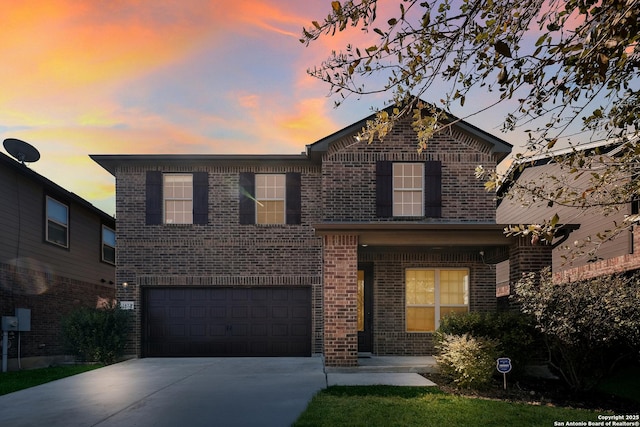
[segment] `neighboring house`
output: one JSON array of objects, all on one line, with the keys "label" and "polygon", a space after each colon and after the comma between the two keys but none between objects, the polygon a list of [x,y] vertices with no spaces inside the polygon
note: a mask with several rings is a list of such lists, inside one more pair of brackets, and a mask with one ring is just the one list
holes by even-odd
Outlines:
[{"label": "neighboring house", "polygon": [[8,368],[49,365],[62,359],[65,354],[60,332],[60,319],[75,308],[82,306],[95,307],[105,301],[112,301],[115,296],[115,220],[83,199],[35,172],[12,158],[0,153],[0,261],[0,316],[14,316],[17,308],[30,310],[30,332],[10,332]]},{"label": "neighboring house", "polygon": [[[618,225],[623,224],[629,215],[638,214],[638,203],[629,203],[624,207],[605,216],[600,208],[589,208],[585,209],[563,206],[559,203],[550,204],[545,200],[524,204],[520,201],[507,198],[499,200],[497,215],[498,222],[508,224],[535,224],[547,220],[557,213],[563,226],[554,242],[552,264],[555,280],[562,281],[585,279],[605,274],[618,273],[640,269],[639,238],[638,233],[634,233],[635,226],[611,239],[601,240],[597,234],[605,235],[605,230],[615,230]],[[549,176],[566,181],[565,192],[586,190],[589,186],[588,180],[592,173],[600,173],[597,165],[581,174],[568,172],[570,168],[557,163],[556,158],[573,154],[574,148],[557,151],[512,165],[514,172],[514,180],[505,183],[499,192],[504,193],[512,187],[514,181],[523,184],[530,182],[553,186]],[[579,149],[607,162],[609,158],[615,157],[622,146],[618,141],[608,141],[583,145]],[[503,264],[498,266],[498,282],[508,282],[507,267]],[[589,251],[597,247],[595,255],[589,255]]]},{"label": "neighboring house", "polygon": [[93,159],[116,177],[116,211],[118,219],[117,296],[123,305],[134,310],[136,321],[129,351],[138,356],[306,356],[323,353],[327,366],[355,366],[360,352],[381,355],[422,355],[433,353],[433,333],[443,315],[453,312],[496,310],[495,263],[511,256],[514,275],[549,264],[549,256],[532,257],[528,254],[548,251],[546,247],[533,247],[523,239],[506,239],[502,225],[496,223],[494,194],[488,193],[474,175],[476,165],[494,166],[510,153],[511,145],[463,121],[454,122],[447,131],[433,137],[425,153],[417,153],[416,136],[408,122],[398,123],[384,141],[368,145],[355,137],[366,123],[365,119],[307,146],[301,155],[92,155]]}]

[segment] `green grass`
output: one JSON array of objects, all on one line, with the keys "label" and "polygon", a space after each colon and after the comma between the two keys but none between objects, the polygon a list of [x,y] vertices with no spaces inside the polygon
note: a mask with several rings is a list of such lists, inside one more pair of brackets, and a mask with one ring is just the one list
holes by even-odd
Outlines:
[{"label": "green grass", "polygon": [[38,369],[16,371],[0,373],[0,395],[6,394],[70,376],[96,369],[102,367],[102,365],[71,365],[69,366],[63,366]]},{"label": "green grass", "polygon": [[356,387],[332,386],[318,393],[312,400],[306,410],[295,423],[293,427],[330,427],[348,426],[353,427],[400,426],[404,427],[421,426],[455,427],[462,426],[478,426],[497,427],[512,426],[527,427],[553,426],[555,421],[597,421],[598,412],[557,407],[531,405],[450,395],[432,387],[404,387],[382,386]]}]

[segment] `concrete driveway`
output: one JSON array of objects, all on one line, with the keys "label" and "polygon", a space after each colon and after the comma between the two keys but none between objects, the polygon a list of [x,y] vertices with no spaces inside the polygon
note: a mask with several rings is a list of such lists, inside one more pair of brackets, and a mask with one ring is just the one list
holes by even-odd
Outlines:
[{"label": "concrete driveway", "polygon": [[21,426],[65,427],[80,426],[121,427],[146,426],[163,427],[200,426],[215,427],[242,426],[281,427],[290,426],[304,410],[314,394],[327,386],[321,357],[304,358],[191,358],[169,359],[148,358],[131,360],[0,397],[0,425],[16,427]]}]

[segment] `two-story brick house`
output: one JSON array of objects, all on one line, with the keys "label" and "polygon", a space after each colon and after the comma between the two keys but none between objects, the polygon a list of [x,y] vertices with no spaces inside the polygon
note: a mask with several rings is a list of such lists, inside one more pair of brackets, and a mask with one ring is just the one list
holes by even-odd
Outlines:
[{"label": "two-story brick house", "polygon": [[95,155],[91,157],[116,177],[116,203],[119,245],[117,275],[119,299],[132,302],[137,318],[131,350],[139,356],[300,355],[323,354],[328,366],[356,366],[358,353],[385,355],[421,355],[433,352],[432,334],[442,316],[451,312],[496,310],[494,263],[511,256],[514,275],[549,262],[546,248],[530,247],[522,240],[506,238],[495,218],[495,199],[473,175],[477,164],[494,166],[510,152],[511,145],[461,120],[433,138],[424,154],[416,151],[416,136],[407,122],[397,125],[384,141],[369,145],[356,138],[366,119],[307,146],[302,155]]}]

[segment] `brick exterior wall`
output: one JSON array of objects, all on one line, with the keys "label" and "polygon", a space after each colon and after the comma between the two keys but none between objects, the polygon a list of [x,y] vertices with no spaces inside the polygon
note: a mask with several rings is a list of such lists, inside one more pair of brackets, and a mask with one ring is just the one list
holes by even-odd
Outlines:
[{"label": "brick exterior wall", "polygon": [[357,236],[344,235],[324,236],[324,347],[325,365],[330,366],[338,366],[345,367],[357,365],[357,264],[358,259],[357,250],[358,241]]},{"label": "brick exterior wall", "polygon": [[[16,308],[31,309],[31,331],[20,333],[20,356],[23,361],[23,367],[29,366],[29,359],[40,359],[45,361],[49,358],[66,354],[61,335],[61,320],[73,310],[83,306],[92,307],[101,306],[104,302],[113,300],[115,296],[114,286],[89,283],[50,273],[11,266],[0,262],[0,312],[4,316],[13,316]],[[13,359],[18,357],[17,333],[11,332],[8,358]],[[33,360],[32,364],[38,365],[37,360]]]},{"label": "brick exterior wall", "polygon": [[[491,146],[452,127],[449,132],[433,136],[425,153],[417,153],[416,138],[407,121],[397,125],[384,141],[369,145],[350,136],[332,142],[319,165],[298,161],[294,163],[254,162],[194,161],[189,164],[166,161],[157,164],[126,162],[116,168],[116,200],[118,224],[117,298],[134,302],[136,319],[128,349],[131,354],[142,355],[142,299],[145,287],[174,286],[311,286],[313,302],[312,351],[324,354],[328,366],[355,366],[357,362],[357,262],[372,262],[374,267],[374,293],[373,348],[375,354],[419,355],[432,353],[432,333],[406,333],[404,270],[413,267],[425,268],[467,267],[470,272],[470,310],[490,311],[496,309],[495,286],[495,270],[481,261],[477,250],[450,247],[437,251],[426,248],[377,248],[375,254],[358,248],[358,237],[349,233],[319,237],[315,235],[314,224],[348,222],[442,222],[495,223],[496,206],[493,195],[485,190],[482,182],[474,177],[476,165],[495,166],[497,157],[491,151]],[[441,161],[442,203],[441,218],[377,218],[376,213],[376,165],[377,161]],[[203,171],[208,172],[208,225],[145,225],[145,175],[148,170],[189,173]],[[240,225],[238,194],[240,172],[269,173],[299,172],[301,176],[302,225]],[[124,282],[131,283],[126,289],[120,285]]]},{"label": "brick exterior wall", "polygon": [[405,301],[405,271],[409,268],[468,268],[470,285],[469,302],[469,310],[485,312],[496,310],[495,286],[495,267],[483,263],[477,253],[451,252],[442,253],[433,251],[408,253],[384,252],[369,253],[361,251],[359,258],[360,262],[374,262],[374,279],[373,288],[374,296],[373,353],[379,355],[424,355],[433,353],[433,333],[406,332]]},{"label": "brick exterior wall", "polygon": [[495,165],[496,161],[487,146],[458,131],[434,136],[425,152],[418,154],[415,135],[408,122],[397,124],[383,142],[376,141],[370,145],[363,141],[356,143],[353,138],[346,138],[333,144],[324,157],[322,167],[322,197],[323,221],[396,221],[392,218],[376,218],[376,161],[407,161],[422,162],[432,160],[442,161],[442,221],[472,221],[495,222],[496,206],[493,194],[485,190],[482,180],[476,179],[474,173],[476,165]]},{"label": "brick exterior wall", "polygon": [[509,251],[509,295],[501,296],[498,300],[498,308],[501,310],[514,310],[518,308],[517,304],[510,300],[509,296],[514,294],[514,285],[521,279],[523,274],[533,272],[540,272],[543,268],[552,266],[552,246],[545,244],[532,244],[530,237],[519,237],[514,239]]},{"label": "brick exterior wall", "polygon": [[[432,138],[426,151],[422,153],[417,152],[415,132],[411,129],[409,121],[396,125],[384,141],[369,144],[347,137],[332,144],[322,160],[322,219],[326,222],[468,222],[495,223],[496,204],[492,194],[485,191],[482,181],[475,178],[474,171],[478,164],[493,166],[497,161],[487,145],[453,128],[450,132],[437,135]],[[405,308],[405,269],[415,267],[426,268],[467,267],[470,271],[470,310],[490,311],[496,309],[495,286],[495,270],[481,262],[477,252],[465,253],[454,250],[444,253],[428,252],[421,248],[390,251],[378,248],[375,255],[360,249],[359,262],[373,262],[374,274],[373,353],[379,355],[423,355],[433,353],[432,333],[406,333]],[[442,218],[380,218],[376,216],[376,161],[422,162],[436,160],[442,162]],[[340,306],[348,316],[335,324],[325,317],[325,352],[327,365],[347,366],[353,363],[357,338],[355,313],[347,310],[345,306]],[[336,250],[325,241],[325,315],[341,312],[330,306],[333,296],[326,296],[337,291],[340,298],[347,298],[346,284],[335,290],[326,270]],[[346,358],[333,353],[335,347],[341,348]],[[347,327],[348,333],[341,329]],[[349,296],[350,302],[355,296]]]},{"label": "brick exterior wall", "polygon": [[[320,171],[318,166],[283,165],[277,166],[255,165],[223,166],[213,163],[194,164],[188,167],[168,164],[151,167],[135,166],[120,167],[116,174],[116,210],[118,220],[117,237],[118,246],[116,279],[118,284],[117,299],[135,302],[135,321],[127,351],[142,357],[141,338],[143,323],[141,310],[143,287],[152,286],[310,286],[315,302],[321,299],[322,269],[322,240],[314,235],[312,224],[319,222],[320,211]],[[209,216],[207,225],[145,225],[145,182],[147,170],[190,173],[197,171],[208,171],[209,189]],[[240,172],[270,173],[301,172],[302,210],[302,225],[239,225],[238,190]],[[312,325],[313,352],[322,352],[322,319],[320,309],[314,309]],[[124,282],[130,283],[126,290],[120,285]]]}]

